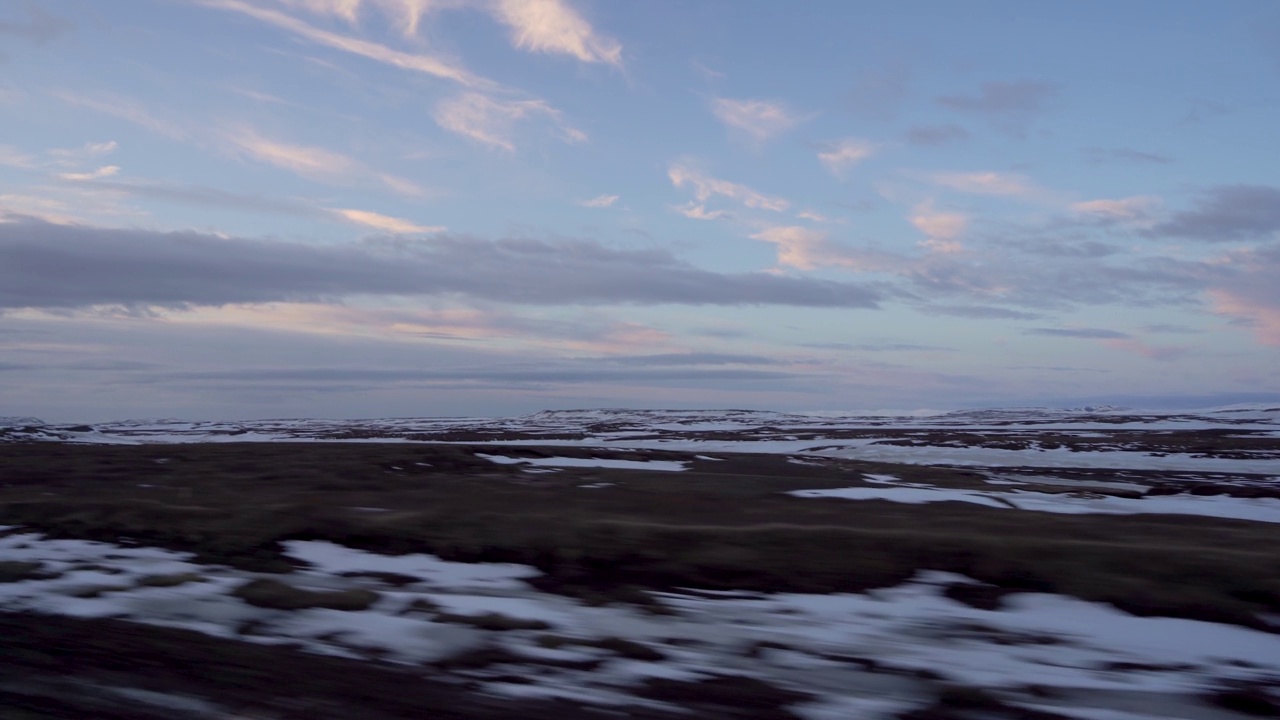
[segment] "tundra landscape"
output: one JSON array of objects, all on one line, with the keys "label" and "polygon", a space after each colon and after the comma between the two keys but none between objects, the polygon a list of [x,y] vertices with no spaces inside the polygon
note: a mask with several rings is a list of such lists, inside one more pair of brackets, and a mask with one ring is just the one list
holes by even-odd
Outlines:
[{"label": "tundra landscape", "polygon": [[0,0],[0,720],[1235,720],[1280,716],[1280,112],[1280,0],[1103,0]]},{"label": "tundra landscape", "polygon": [[389,718],[433,717],[844,718],[1211,719],[1274,715],[1280,704],[1280,408],[1254,405],[1189,412],[1010,409],[900,417],[805,415],[743,411],[558,411],[501,419],[428,418],[356,421],[134,422],[58,426],[12,417],[0,432],[0,597],[7,718]]}]

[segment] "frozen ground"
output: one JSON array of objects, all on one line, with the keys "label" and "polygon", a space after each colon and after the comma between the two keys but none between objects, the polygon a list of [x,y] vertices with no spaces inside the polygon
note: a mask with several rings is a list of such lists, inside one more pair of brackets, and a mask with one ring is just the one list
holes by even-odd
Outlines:
[{"label": "frozen ground", "polygon": [[[47,425],[33,418],[0,418],[0,440],[43,439],[91,443],[164,443],[273,441],[485,442],[675,450],[697,452],[744,452],[804,454],[883,462],[941,465],[1110,468],[1280,474],[1280,407],[1252,404],[1183,411],[1145,411],[1107,407],[1074,409],[1014,408],[913,415],[799,414],[737,410],[600,410],[548,411],[515,418],[421,418],[346,420],[287,419],[235,422],[189,422],[174,420],[124,421],[91,425]],[[1215,445],[1233,440],[1233,452],[1223,452]]]},{"label": "frozen ground", "polygon": [[[559,698],[616,708],[676,709],[650,692],[654,683],[749,678],[800,694],[788,711],[811,720],[894,718],[924,706],[946,686],[986,689],[1005,703],[1081,720],[1225,720],[1240,716],[1204,702],[1204,694],[1232,682],[1280,686],[1280,634],[1196,620],[1134,616],[1106,606],[1058,595],[999,592],[991,605],[958,603],[956,588],[978,586],[968,577],[923,570],[906,583],[861,594],[808,594],[684,589],[647,590],[666,615],[623,604],[595,605],[537,589],[540,571],[525,565],[451,563],[430,555],[377,555],[321,541],[287,540],[286,551],[301,567],[285,575],[266,575],[196,562],[193,556],[121,540],[120,544],[49,538],[21,528],[0,528],[0,611],[124,619],[264,645],[297,645],[312,653],[432,669],[493,697]],[[902,416],[808,415],[743,411],[562,411],[499,419],[437,418],[228,422],[133,421],[82,426],[49,425],[32,418],[0,418],[0,442],[53,441],[90,445],[268,442],[404,443],[415,455],[393,463],[356,465],[365,494],[344,495],[330,518],[359,515],[355,528],[395,527],[431,505],[404,508],[374,490],[427,487],[438,481],[474,483],[479,512],[520,513],[522,506],[490,508],[490,491],[550,489],[566,506],[588,496],[613,513],[612,497],[676,508],[721,484],[749,477],[772,499],[840,519],[849,507],[871,515],[975,513],[995,527],[1015,517],[1038,533],[1049,516],[1147,514],[1220,518],[1239,522],[1158,519],[1193,533],[1280,524],[1280,407],[1251,405],[1159,414],[1112,408],[1057,410],[1026,408]],[[138,508],[172,506],[184,513],[214,512],[223,475],[199,484],[183,479],[184,468],[207,468],[175,449],[97,448],[94,457],[133,452],[155,479],[126,479]],[[0,468],[0,487],[18,504],[73,502],[77,488],[97,488],[95,470],[86,470],[73,489],[38,473],[11,485]],[[344,480],[333,487],[318,481],[271,497],[308,513],[311,493],[348,491]],[[255,582],[298,606],[285,609],[244,589]],[[709,514],[745,495],[706,501]],[[1280,626],[1280,618],[1259,616],[1257,627]],[[954,506],[903,509],[906,504],[965,503]],[[217,452],[240,459],[237,447],[220,445]],[[668,483],[661,495],[643,483]],[[295,469],[290,447],[283,476]]]},{"label": "frozen ground", "polygon": [[[956,501],[1006,509],[1071,514],[1137,514],[1141,513],[1191,515],[1280,523],[1280,498],[1242,498],[1223,495],[1203,496],[1186,494],[1137,497],[1117,497],[1089,491],[1047,493],[1010,488],[1005,480],[992,489],[955,489],[938,487],[920,483],[902,483],[889,476],[880,475],[867,478],[873,485],[867,486],[790,491],[792,495],[805,498],[837,498],[851,500],[869,500],[878,499],[910,504]],[[1037,477],[1034,482],[1040,484],[1062,485],[1057,479]],[[1120,485],[1122,483],[1092,483],[1093,486]]]},{"label": "frozen ground", "polygon": [[[790,710],[803,718],[888,718],[921,705],[930,688],[944,682],[992,690],[1008,702],[1096,720],[1230,717],[1196,699],[1228,680],[1280,682],[1280,635],[1198,621],[1135,617],[1105,606],[1054,595],[1024,593],[1007,597],[1003,609],[981,610],[944,597],[946,587],[973,582],[961,576],[925,571],[903,585],[862,594],[831,595],[674,592],[659,595],[669,614],[655,615],[626,606],[589,607],[571,599],[537,591],[525,582],[539,573],[529,566],[449,563],[429,555],[380,556],[325,542],[291,541],[287,551],[306,566],[288,575],[260,575],[196,563],[185,554],[153,548],[51,538],[13,528],[0,541],[0,561],[36,567],[32,578],[0,584],[0,609],[90,617],[118,617],[259,643],[297,643],[311,652],[410,664],[436,662],[485,649],[493,654],[493,663],[449,670],[489,694],[562,697],[609,706],[663,705],[633,694],[647,678],[693,680],[727,676],[755,678],[805,694]],[[360,611],[311,608],[288,610],[256,607],[232,594],[238,587],[267,577],[313,593],[361,589],[376,592],[376,601]]]}]

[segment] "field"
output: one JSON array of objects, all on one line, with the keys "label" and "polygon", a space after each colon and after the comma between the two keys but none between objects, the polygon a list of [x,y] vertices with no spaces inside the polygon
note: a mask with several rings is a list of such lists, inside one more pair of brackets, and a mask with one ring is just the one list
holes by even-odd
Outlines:
[{"label": "field", "polygon": [[1280,443],[1266,420],[1169,427],[1170,417],[1035,423],[1024,418],[901,426],[738,422],[736,427],[678,418],[554,418],[552,425],[381,424],[237,428],[157,427],[13,427],[0,447],[0,704],[4,718],[301,718],[519,717],[894,718],[1229,718],[1278,712],[1274,689],[1280,676]]}]

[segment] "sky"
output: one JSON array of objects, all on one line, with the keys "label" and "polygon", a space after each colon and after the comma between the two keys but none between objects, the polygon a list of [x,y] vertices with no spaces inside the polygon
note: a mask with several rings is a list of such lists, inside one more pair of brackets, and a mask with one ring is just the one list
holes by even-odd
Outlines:
[{"label": "sky", "polygon": [[1111,402],[1156,406],[1280,399],[1280,8],[1273,0],[1002,1],[507,0],[10,0],[0,4],[0,413],[69,421],[167,417],[196,419],[496,415],[581,407],[724,407],[803,411],[951,408]]}]

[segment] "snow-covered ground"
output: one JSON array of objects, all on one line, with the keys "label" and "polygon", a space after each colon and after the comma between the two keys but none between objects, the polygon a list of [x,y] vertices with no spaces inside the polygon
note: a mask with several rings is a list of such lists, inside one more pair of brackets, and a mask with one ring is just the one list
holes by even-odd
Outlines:
[{"label": "snow-covered ground", "polygon": [[1240,498],[1222,495],[1204,496],[1185,494],[1136,497],[1118,497],[1088,491],[1055,493],[1029,491],[1001,486],[991,489],[957,489],[937,487],[919,483],[901,483],[888,476],[867,476],[873,486],[796,490],[788,494],[804,498],[835,498],[851,500],[871,500],[878,499],[910,504],[917,504],[954,501],[978,504],[996,508],[1068,514],[1175,514],[1238,519],[1280,524],[1280,498]]},{"label": "snow-covered ground", "polygon": [[[1009,595],[1003,610],[981,610],[950,600],[941,593],[948,584],[973,582],[957,575],[925,571],[900,586],[858,594],[831,595],[679,592],[658,595],[673,614],[655,616],[627,606],[589,607],[569,598],[537,591],[524,581],[538,574],[529,566],[449,563],[429,555],[380,556],[324,542],[291,541],[287,551],[308,566],[285,576],[265,576],[195,563],[185,554],[152,548],[50,538],[19,532],[0,538],[0,561],[38,563],[39,577],[0,585],[0,610],[94,617],[119,617],[260,643],[297,643],[308,651],[405,663],[439,661],[479,647],[501,648],[511,654],[505,663],[450,672],[480,682],[484,692],[507,695],[565,697],[593,703],[619,705],[648,702],[630,694],[646,678],[698,679],[724,675],[749,676],[806,693],[813,699],[791,708],[804,719],[885,718],[925,703],[927,683],[941,681],[1002,691],[1008,700],[1085,718],[1202,718],[1205,708],[1189,698],[1227,679],[1280,678],[1280,635],[1199,621],[1135,617],[1106,606],[1049,594]],[[361,588],[378,592],[378,599],[365,610],[275,610],[252,606],[231,594],[234,589],[258,577],[269,577],[312,592]],[[491,613],[524,622],[515,629],[492,631],[457,619]],[[618,638],[648,649],[644,654],[616,652]],[[358,572],[403,575],[397,587]],[[501,679],[516,674],[531,681],[517,685]],[[180,585],[155,581],[157,577],[182,578]]]},{"label": "snow-covered ground", "polygon": [[650,460],[645,461],[598,458],[577,458],[563,457],[541,458],[516,458],[490,454],[478,453],[477,456],[499,464],[514,464],[535,467],[585,467],[663,471],[683,471],[688,469],[688,464],[683,462]]},{"label": "snow-covered ground", "polygon": [[[547,411],[514,418],[421,418],[346,420],[289,419],[234,422],[189,422],[173,420],[125,421],[84,426],[46,425],[32,418],[0,418],[0,440],[44,439],[90,443],[159,443],[281,441],[453,442],[583,446],[690,451],[807,454],[882,462],[941,465],[1102,468],[1280,474],[1280,448],[1273,443],[1280,434],[1280,406],[1253,404],[1184,411],[1145,411],[1107,407],[1074,409],[1018,408],[903,415],[803,414],[734,410],[608,410]],[[1230,430],[1233,436],[1268,443],[1226,454],[1163,445],[1171,432]],[[1057,436],[1053,444],[1038,441],[1047,433]],[[990,441],[1006,438],[1005,446]]]}]

